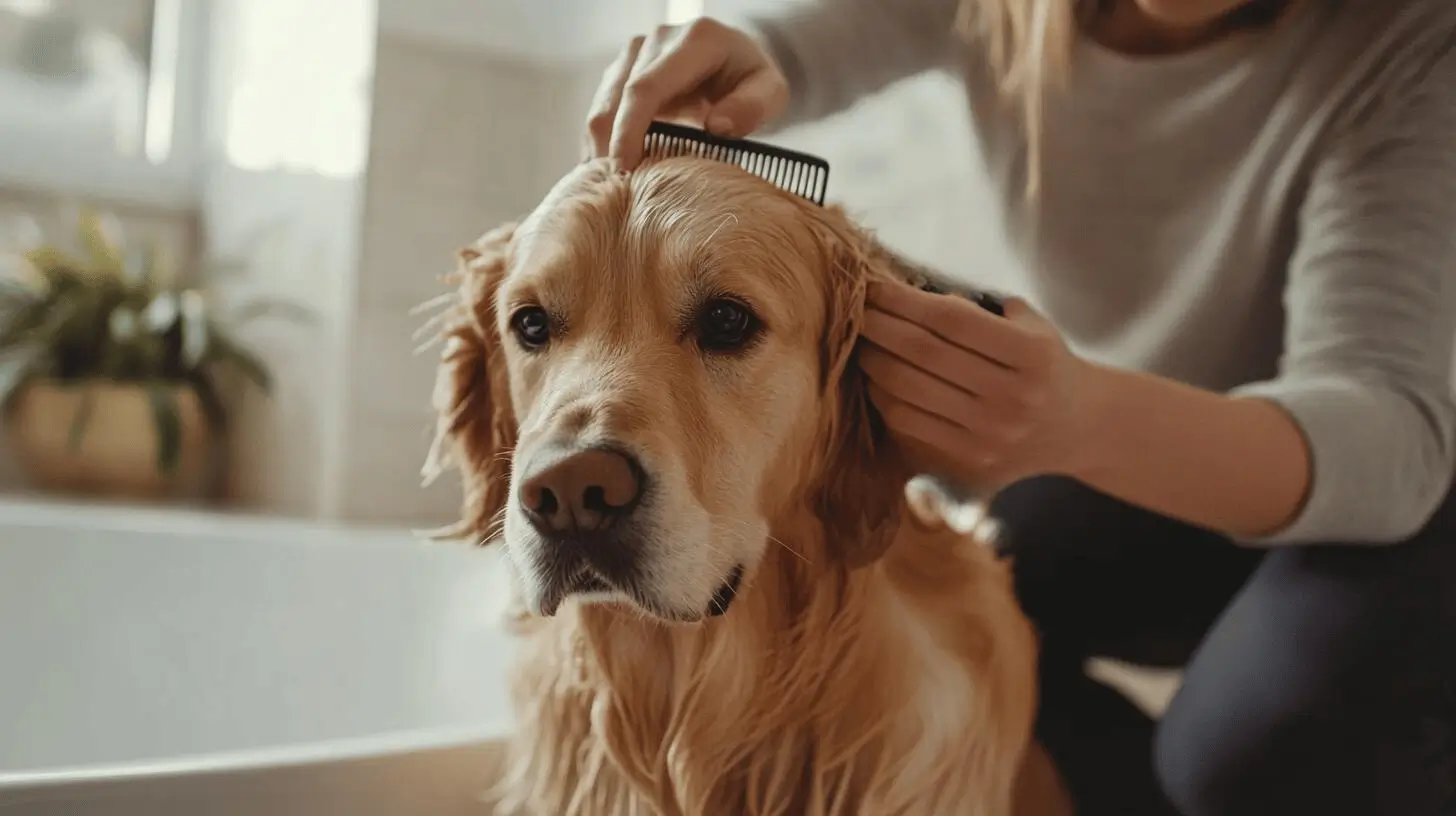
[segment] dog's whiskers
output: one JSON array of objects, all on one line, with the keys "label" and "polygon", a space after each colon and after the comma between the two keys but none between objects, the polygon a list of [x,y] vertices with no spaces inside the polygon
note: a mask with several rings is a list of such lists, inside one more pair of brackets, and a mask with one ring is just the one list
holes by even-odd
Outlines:
[{"label": "dog's whiskers", "polygon": [[778,545],[796,557],[806,565],[812,562],[804,555],[791,547],[786,543],[776,537],[769,535],[766,539]]},{"label": "dog's whiskers", "polygon": [[507,511],[507,507],[504,506],[496,512],[487,526],[489,533],[487,539],[495,538],[503,534],[506,521]]},{"label": "dog's whiskers", "polygon": [[409,309],[408,315],[412,317],[420,315],[432,310],[448,306],[454,306],[458,304],[460,297],[458,292],[451,291],[429,299]]},{"label": "dog's whiskers", "polygon": [[[770,533],[765,533],[766,540],[781,547],[804,563],[808,564],[812,563],[807,557],[790,546],[785,542]],[[748,530],[752,529],[751,523],[741,519],[714,514],[709,517],[713,520],[735,524]],[[748,536],[744,534],[742,540],[746,541]]]},{"label": "dog's whiskers", "polygon": [[[452,307],[430,317],[411,333],[411,342],[416,344],[413,353],[419,355],[443,343],[452,331],[463,320],[460,309]],[[410,312],[412,317],[419,311],[424,311],[423,307],[418,307]]]},{"label": "dog's whiskers", "polygon": [[449,325],[460,321],[461,315],[459,310],[453,308],[431,316],[412,332],[412,339],[418,341],[430,333],[444,333],[442,330]]},{"label": "dog's whiskers", "polygon": [[411,352],[415,355],[421,355],[444,343],[443,336],[437,335],[415,346]]}]

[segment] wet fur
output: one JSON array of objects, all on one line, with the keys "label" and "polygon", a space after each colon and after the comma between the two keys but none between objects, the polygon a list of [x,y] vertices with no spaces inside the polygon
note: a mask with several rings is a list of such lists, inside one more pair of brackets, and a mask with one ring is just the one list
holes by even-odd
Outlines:
[{"label": "wet fur", "polygon": [[[893,814],[995,816],[1009,813],[1017,774],[1029,744],[1035,697],[1035,638],[1012,597],[1008,568],[972,537],[950,530],[936,512],[907,507],[903,487],[908,476],[873,416],[853,356],[868,281],[901,277],[877,244],[838,212],[805,205],[729,167],[672,159],[624,176],[602,162],[581,169],[549,195],[523,235],[513,224],[492,230],[461,254],[457,302],[435,324],[445,340],[435,396],[440,432],[427,471],[457,466],[465,481],[462,521],[451,534],[484,543],[498,539],[520,432],[517,415],[545,399],[519,370],[513,378],[501,331],[497,289],[525,263],[523,243],[559,242],[604,261],[635,241],[659,241],[673,217],[731,221],[736,241],[754,242],[754,229],[774,232],[782,268],[765,271],[786,302],[800,302],[813,319],[794,330],[794,349],[815,359],[818,412],[798,423],[757,489],[757,498],[770,532],[728,615],[689,625],[667,624],[627,606],[569,602],[552,618],[515,616],[524,643],[512,689],[519,725],[497,793],[501,814],[716,816]],[[659,406],[612,419],[619,434],[656,434],[654,444],[676,446],[686,462],[711,462],[723,441],[702,428],[735,427],[729,407],[706,398],[700,370],[688,366],[672,373],[676,385]],[[723,489],[707,465],[680,475],[705,503]],[[552,211],[584,208],[590,217],[567,222],[552,217]],[[640,275],[620,284],[650,287],[653,277]],[[626,327],[612,337],[630,347],[634,336]],[[719,412],[708,421],[694,426],[695,412]]]}]

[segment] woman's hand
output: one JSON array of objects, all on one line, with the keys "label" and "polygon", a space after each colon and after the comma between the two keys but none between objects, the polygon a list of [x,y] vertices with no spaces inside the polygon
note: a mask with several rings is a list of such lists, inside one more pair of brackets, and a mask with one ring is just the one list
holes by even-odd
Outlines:
[{"label": "woman's hand", "polygon": [[997,487],[1032,475],[1073,474],[1082,466],[1092,429],[1088,427],[1091,367],[1072,354],[1054,327],[1022,301],[1007,300],[1004,317],[992,314],[970,300],[953,295],[927,293],[902,283],[872,284],[861,336],[868,342],[860,351],[860,364],[869,379],[871,397],[893,435],[905,446],[917,466],[960,479],[978,487]]},{"label": "woman's hand", "polygon": [[651,36],[634,38],[604,73],[588,117],[585,151],[588,157],[614,156],[629,171],[640,162],[647,129],[654,118],[685,121],[724,136],[745,137],[785,108],[789,91],[781,70],[755,41],[742,31],[704,17],[684,25],[659,27]]}]

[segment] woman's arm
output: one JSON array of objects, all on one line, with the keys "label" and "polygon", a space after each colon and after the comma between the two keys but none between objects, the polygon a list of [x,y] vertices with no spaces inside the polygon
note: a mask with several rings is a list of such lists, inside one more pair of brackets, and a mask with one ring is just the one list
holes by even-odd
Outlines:
[{"label": "woman's arm", "polygon": [[1004,320],[957,299],[920,293],[906,286],[876,286],[865,321],[862,363],[890,429],[928,449],[954,453],[958,473],[996,484],[1043,473],[1066,473],[1131,503],[1234,536],[1271,543],[1393,543],[1419,532],[1445,497],[1456,465],[1456,410],[1450,385],[1456,329],[1456,89],[1456,52],[1442,51],[1403,76],[1397,87],[1369,97],[1330,130],[1328,148],[1312,175],[1287,280],[1285,353],[1278,378],[1223,395],[1147,375],[1112,370],[1075,359],[1047,321],[1019,302],[1010,303]]},{"label": "woman's arm", "polygon": [[1084,446],[1069,474],[1100,491],[1161,514],[1240,538],[1258,538],[1283,530],[1299,515],[1312,486],[1310,449],[1296,420],[1280,407],[1265,400],[1233,398],[1150,375],[1088,365],[1086,372],[1088,423]]},{"label": "woman's arm", "polygon": [[815,2],[785,4],[784,10],[724,22],[741,27],[758,40],[783,71],[790,89],[788,107],[772,126],[785,127],[829,116],[896,81],[949,63],[958,42],[953,30],[958,0],[819,0]]},{"label": "woman's arm", "polygon": [[1101,491],[1156,512],[1234,536],[1255,537],[1281,529],[1298,513],[1310,488],[1310,454],[1295,419],[1269,401],[1229,397],[1158,377],[1095,365],[1075,357],[1048,322],[1019,299],[1005,303],[1005,317],[993,316],[960,297],[928,294],[899,283],[872,285],[862,333],[870,343],[860,350],[860,364],[870,380],[870,394],[885,421],[918,466],[987,489],[1041,474],[1070,475]]},{"label": "woman's arm", "polygon": [[1278,378],[1234,390],[1232,397],[1276,403],[1296,421],[1311,450],[1311,485],[1299,515],[1267,540],[1271,542],[1396,542],[1421,530],[1447,494],[1456,464],[1456,409],[1452,397],[1453,345],[1456,341],[1456,56],[1443,41],[1426,60],[1406,60],[1384,90],[1347,107],[1329,136],[1329,146],[1314,171],[1299,222],[1299,243],[1290,264],[1285,293],[1285,350]]}]

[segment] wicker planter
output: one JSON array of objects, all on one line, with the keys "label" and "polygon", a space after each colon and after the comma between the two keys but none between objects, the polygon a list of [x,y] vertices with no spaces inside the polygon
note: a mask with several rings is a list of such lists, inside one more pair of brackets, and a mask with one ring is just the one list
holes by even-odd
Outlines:
[{"label": "wicker planter", "polygon": [[[40,381],[24,386],[7,413],[6,422],[12,445],[28,477],[41,489],[105,498],[153,500],[205,492],[212,437],[196,396],[188,387],[174,387],[179,411],[179,449],[176,467],[166,473],[159,465],[158,429],[147,387],[102,381],[75,383]],[[89,414],[82,433],[72,440],[73,423],[81,410]]]}]

